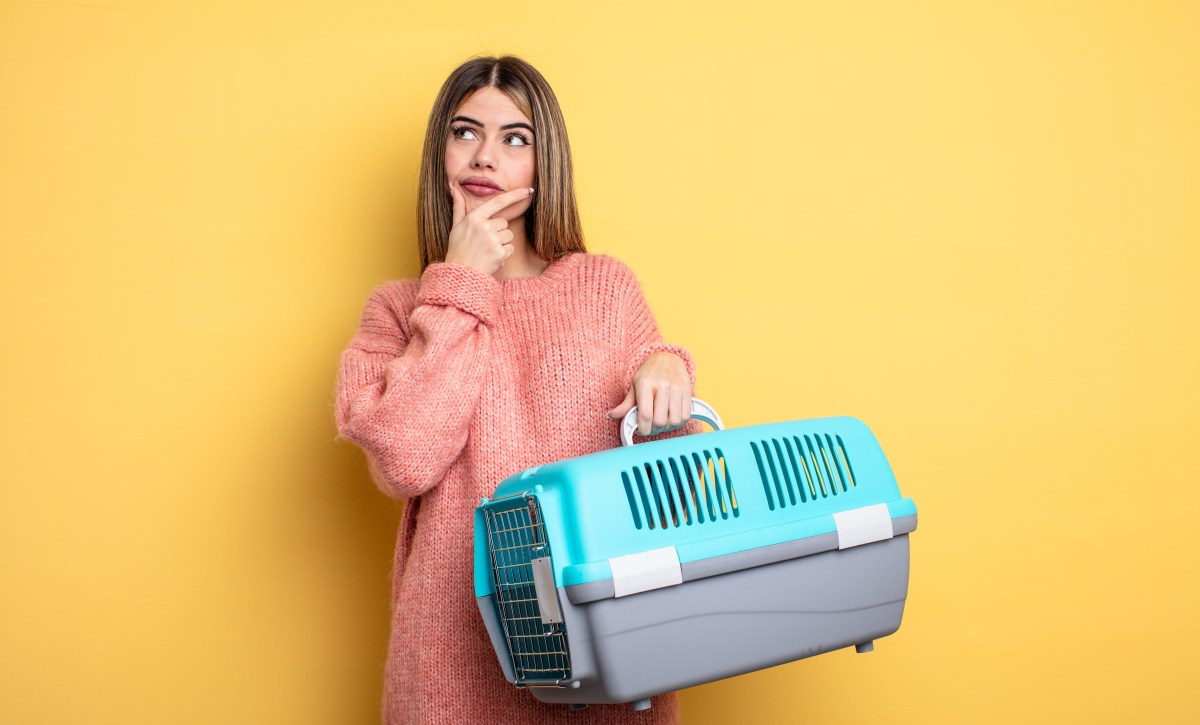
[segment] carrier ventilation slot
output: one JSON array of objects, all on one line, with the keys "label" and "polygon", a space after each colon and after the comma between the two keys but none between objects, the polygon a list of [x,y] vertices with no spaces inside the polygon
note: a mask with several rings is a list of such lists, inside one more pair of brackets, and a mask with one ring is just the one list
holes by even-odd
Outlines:
[{"label": "carrier ventilation slot", "polygon": [[712,452],[705,450],[675,457],[648,461],[621,474],[623,486],[626,494],[635,528],[665,529],[717,521],[739,516],[738,504],[726,457],[718,447]]},{"label": "carrier ventilation slot", "polygon": [[495,592],[495,603],[517,682],[558,682],[571,679],[571,664],[567,634],[563,623],[547,624],[543,622],[533,575],[533,560],[550,556],[551,552],[537,498],[526,496],[483,507]]},{"label": "carrier ventilation slot", "polygon": [[752,441],[751,446],[759,471],[769,509],[784,508],[848,492],[856,483],[849,457],[841,437],[824,434],[812,434],[787,438]]}]

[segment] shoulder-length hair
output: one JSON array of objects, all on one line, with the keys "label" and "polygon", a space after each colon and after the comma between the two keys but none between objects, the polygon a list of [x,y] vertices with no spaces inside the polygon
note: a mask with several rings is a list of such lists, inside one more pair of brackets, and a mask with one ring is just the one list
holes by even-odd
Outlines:
[{"label": "shoulder-length hair", "polygon": [[544,77],[527,62],[515,55],[474,57],[456,68],[443,84],[430,113],[423,150],[418,194],[417,235],[422,272],[430,263],[444,261],[453,218],[453,203],[447,187],[445,157],[451,118],[470,95],[481,88],[493,87],[505,93],[532,122],[534,128],[535,182],[536,193],[525,215],[526,234],[537,256],[547,263],[572,251],[586,252],[574,191],[572,160],[566,128],[557,99]]}]

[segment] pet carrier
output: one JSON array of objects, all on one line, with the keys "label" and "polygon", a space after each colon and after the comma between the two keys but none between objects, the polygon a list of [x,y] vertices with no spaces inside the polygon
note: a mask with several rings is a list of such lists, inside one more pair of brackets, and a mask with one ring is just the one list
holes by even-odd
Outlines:
[{"label": "pet carrier", "polygon": [[855,418],[842,417],[792,421],[724,429],[714,410],[694,399],[692,417],[708,421],[715,431],[631,445],[636,409],[630,411],[622,424],[623,447],[532,468],[505,479],[476,510],[474,579],[478,604],[506,679],[542,700],[582,707],[589,703],[632,703],[635,709],[650,707],[650,697],[854,645],[860,653],[899,628],[907,593],[909,566],[908,534],[917,528],[914,501],[902,498],[886,458],[871,431]]}]

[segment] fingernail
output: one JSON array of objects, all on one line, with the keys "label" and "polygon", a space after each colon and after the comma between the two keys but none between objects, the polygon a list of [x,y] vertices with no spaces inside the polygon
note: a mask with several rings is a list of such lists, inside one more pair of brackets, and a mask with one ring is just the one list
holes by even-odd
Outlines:
[{"label": "fingernail", "polygon": [[534,193],[535,189],[533,188],[529,188],[529,194],[531,195]]}]

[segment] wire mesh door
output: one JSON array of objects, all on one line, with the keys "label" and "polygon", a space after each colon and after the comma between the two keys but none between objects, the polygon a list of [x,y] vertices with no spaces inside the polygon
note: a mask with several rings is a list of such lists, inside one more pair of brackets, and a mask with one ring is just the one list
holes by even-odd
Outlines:
[{"label": "wire mesh door", "polygon": [[551,553],[536,497],[530,495],[491,502],[484,509],[499,618],[518,683],[547,682],[557,683],[571,679],[571,665],[565,626],[562,622],[549,622],[539,605],[534,576],[534,560],[550,557]]}]

